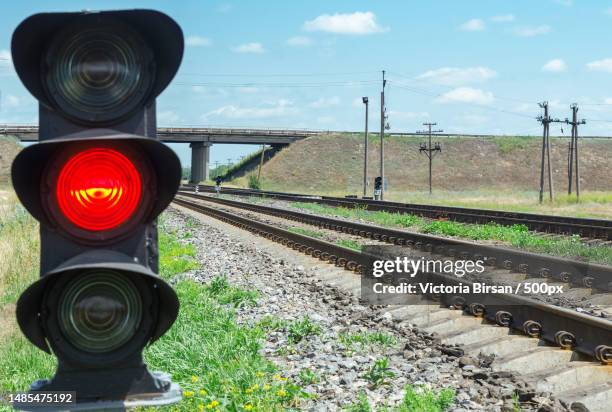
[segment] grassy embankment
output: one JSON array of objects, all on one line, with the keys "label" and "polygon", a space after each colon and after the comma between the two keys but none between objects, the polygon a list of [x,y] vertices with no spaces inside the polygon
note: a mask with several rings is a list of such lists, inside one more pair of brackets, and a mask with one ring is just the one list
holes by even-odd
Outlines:
[{"label": "grassy embankment", "polygon": [[[258,293],[230,285],[225,278],[218,278],[207,284],[201,284],[188,280],[179,280],[175,287],[181,303],[181,311],[177,321],[166,335],[145,351],[145,358],[151,369],[168,371],[184,391],[184,399],[179,404],[163,408],[171,411],[256,410],[266,411],[298,408],[301,400],[307,396],[298,383],[289,381],[279,373],[276,366],[258,353],[267,330],[265,323],[252,326],[240,324],[235,319],[235,307],[254,304]],[[3,192],[0,201],[0,310],[0,392],[6,393],[26,390],[32,381],[53,375],[56,364],[55,358],[35,348],[22,336],[14,320],[15,303],[20,293],[37,278],[38,244],[37,224],[16,201],[14,195]],[[181,273],[197,267],[194,246],[180,240],[193,236],[189,230],[179,235],[162,226],[160,233],[160,271],[164,279],[169,280]],[[292,339],[298,340],[310,333],[316,333],[317,327],[304,319],[284,326]],[[418,388],[416,398],[437,408],[438,402],[429,402],[429,392],[420,393]],[[418,410],[404,408],[407,404],[397,405],[398,410]],[[0,405],[0,411],[10,410],[6,405]],[[409,386],[406,393],[416,393]]]},{"label": "grassy embankment", "polygon": [[392,213],[381,211],[368,211],[361,208],[353,208],[334,207],[310,203],[304,203],[294,202],[292,206],[318,214],[329,216],[337,216],[369,222],[388,227],[397,227],[435,235],[441,235],[472,240],[501,242],[516,248],[550,255],[575,258],[593,263],[612,265],[612,249],[608,246],[589,246],[582,243],[579,237],[575,236],[558,239],[551,239],[528,231],[524,225],[504,226],[492,223],[481,225],[467,224],[450,221],[433,221],[424,219],[415,215]]}]

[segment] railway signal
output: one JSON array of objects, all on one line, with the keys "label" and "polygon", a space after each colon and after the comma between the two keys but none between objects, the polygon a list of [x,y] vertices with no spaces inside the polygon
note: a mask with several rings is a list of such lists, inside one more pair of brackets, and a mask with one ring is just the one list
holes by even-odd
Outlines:
[{"label": "railway signal", "polygon": [[383,179],[381,176],[377,176],[374,180],[374,199],[377,200],[382,200],[382,196],[381,198],[383,187]]},{"label": "railway signal", "polygon": [[78,409],[106,409],[166,404],[181,400],[181,391],[164,372],[149,372],[142,356],[143,348],[159,339],[172,325],[178,315],[179,303],[174,290],[158,276],[157,217],[173,199],[180,183],[181,167],[176,154],[156,138],[155,99],[166,88],[178,69],[183,53],[183,34],[177,23],[164,14],[151,10],[114,11],[36,14],[25,19],[15,30],[12,40],[12,54],[16,72],[25,86],[39,101],[39,142],[22,150],[12,164],[13,185],[23,205],[40,223],[40,277],[20,296],[17,306],[17,321],[24,335],[38,348],[57,357],[58,364],[55,377],[33,383],[32,391],[70,391],[75,393]]}]

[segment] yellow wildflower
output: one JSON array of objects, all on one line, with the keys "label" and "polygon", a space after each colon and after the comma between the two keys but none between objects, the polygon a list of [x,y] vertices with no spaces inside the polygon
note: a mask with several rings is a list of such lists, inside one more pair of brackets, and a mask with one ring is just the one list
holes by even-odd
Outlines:
[{"label": "yellow wildflower", "polygon": [[266,391],[268,390],[272,387],[268,384],[265,384],[261,387]]},{"label": "yellow wildflower", "polygon": [[206,390],[204,389],[200,389],[199,391],[199,395],[204,396],[207,394]]},{"label": "yellow wildflower", "polygon": [[264,373],[260,371],[258,371],[257,373],[256,371],[256,375],[257,377],[261,377],[265,376],[265,373]]},{"label": "yellow wildflower", "polygon": [[183,394],[185,397],[190,397],[194,396],[194,392],[192,391],[184,391]]},{"label": "yellow wildflower", "polygon": [[253,409],[253,405],[249,403],[248,403],[244,405],[244,409],[248,411],[254,410]]},{"label": "yellow wildflower", "polygon": [[198,381],[200,379],[196,376],[192,376],[191,379],[192,382],[194,383]]},{"label": "yellow wildflower", "polygon": [[282,379],[281,375],[277,374],[275,374],[274,376],[273,374],[273,379],[277,380],[281,380]]},{"label": "yellow wildflower", "polygon": [[259,385],[258,384],[254,384],[251,388],[251,389],[255,390],[259,389]]},{"label": "yellow wildflower", "polygon": [[199,412],[203,412],[205,409],[204,405],[203,404],[199,404],[198,406],[198,410]]},{"label": "yellow wildflower", "polygon": [[288,394],[287,393],[284,389],[281,389],[277,391],[277,395],[280,397],[284,397]]},{"label": "yellow wildflower", "polygon": [[216,408],[219,404],[219,402],[215,400],[212,401],[206,405],[207,410],[208,409],[211,409]]}]

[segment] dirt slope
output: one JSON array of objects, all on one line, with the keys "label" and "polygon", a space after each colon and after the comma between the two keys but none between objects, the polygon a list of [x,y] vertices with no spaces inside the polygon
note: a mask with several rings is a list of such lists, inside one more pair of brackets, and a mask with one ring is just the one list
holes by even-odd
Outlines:
[{"label": "dirt slope", "polygon": [[15,138],[0,136],[0,185],[5,185],[9,183],[10,179],[10,170],[11,164],[13,160],[17,153],[21,150],[21,147]]},{"label": "dirt slope", "polygon": [[[536,190],[539,184],[540,138],[528,138],[500,137],[482,139],[453,137],[436,139],[442,145],[442,152],[435,157],[433,169],[433,183],[436,188],[455,191],[500,189],[527,190]],[[264,166],[263,175],[266,188],[279,190],[302,191],[334,190],[359,193],[362,184],[364,143],[362,136],[345,134],[312,137],[298,142],[283,150]],[[419,144],[424,138],[391,136],[385,139],[385,172],[391,190],[411,191],[426,190],[428,178],[428,158],[419,152]],[[581,185],[584,190],[612,190],[612,139],[585,139],[580,141]],[[567,191],[567,161],[568,139],[552,139],[552,159],[555,189],[559,191]],[[369,171],[370,183],[378,173],[379,149],[378,138],[374,137],[369,140]]]}]

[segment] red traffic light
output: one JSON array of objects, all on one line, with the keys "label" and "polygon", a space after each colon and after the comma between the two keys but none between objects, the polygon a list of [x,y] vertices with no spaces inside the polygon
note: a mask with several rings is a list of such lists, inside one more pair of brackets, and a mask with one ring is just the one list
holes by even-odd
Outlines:
[{"label": "red traffic light", "polygon": [[58,206],[62,214],[73,224],[83,229],[93,231],[99,231],[115,229],[130,219],[140,204],[142,196],[142,181],[141,174],[130,159],[118,151],[110,148],[98,147],[79,152],[67,160],[60,170],[55,191]]}]

